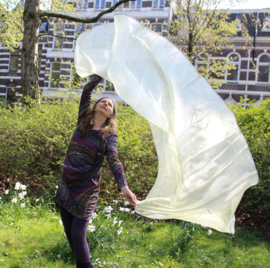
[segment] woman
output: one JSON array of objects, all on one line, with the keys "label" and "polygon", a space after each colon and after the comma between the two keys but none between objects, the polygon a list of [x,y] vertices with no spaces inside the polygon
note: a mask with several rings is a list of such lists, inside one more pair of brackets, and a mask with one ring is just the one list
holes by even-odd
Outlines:
[{"label": "woman", "polygon": [[106,155],[106,157],[119,188],[131,205],[136,205],[136,196],[129,190],[122,165],[118,158],[117,143],[117,136],[115,132],[116,124],[116,108],[113,100],[106,97],[99,100],[95,103],[92,109],[90,108],[92,91],[103,78],[95,75],[88,84],[86,84],[83,90],[80,103],[77,127],[73,135],[67,151],[61,175],[59,181],[58,189],[56,199],[56,203],[60,210],[62,220],[69,243],[75,257],[77,268],[93,267],[90,261],[90,254],[88,245],[86,239],[86,234],[88,223],[91,218],[96,206],[100,189],[100,168]]}]

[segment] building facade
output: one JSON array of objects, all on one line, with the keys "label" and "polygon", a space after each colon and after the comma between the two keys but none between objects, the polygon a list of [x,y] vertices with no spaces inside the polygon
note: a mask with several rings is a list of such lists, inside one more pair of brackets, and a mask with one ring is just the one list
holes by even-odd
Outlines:
[{"label": "building facade", "polygon": [[[137,1],[128,2],[121,6],[113,13],[107,14],[100,19],[98,23],[88,24],[75,23],[63,20],[46,19],[42,19],[41,23],[38,50],[40,71],[39,76],[39,85],[44,97],[56,97],[58,92],[65,91],[75,85],[87,83],[88,79],[80,79],[76,74],[74,68],[74,51],[76,38],[82,31],[87,30],[105,23],[113,22],[113,17],[115,13],[126,14],[135,18],[148,25],[152,29],[165,36],[167,35],[166,29],[166,25],[172,18],[176,2],[172,1],[158,0],[135,0]],[[241,98],[254,100],[258,104],[263,99],[270,96],[270,17],[268,17],[269,9],[264,10],[231,10],[231,19],[241,21],[245,20],[249,34],[249,40],[242,35],[241,25],[239,22],[239,33],[237,37],[233,37],[233,47],[228,48],[224,47],[221,54],[211,55],[216,59],[221,59],[233,57],[236,69],[224,76],[224,83],[217,91],[220,96],[227,102],[236,104]],[[8,51],[5,47],[0,46],[0,101],[16,101],[21,95],[21,84],[20,47],[13,52]],[[94,15],[112,6],[115,0],[89,0],[82,5],[78,4],[77,1],[71,1],[77,8],[77,12],[84,16],[91,14]],[[99,85],[105,89],[101,96],[109,96],[117,100],[121,100],[115,92],[112,84],[105,80]],[[263,22],[254,26],[248,19],[251,13],[254,18],[259,18]],[[195,68],[201,63],[196,61]]]}]

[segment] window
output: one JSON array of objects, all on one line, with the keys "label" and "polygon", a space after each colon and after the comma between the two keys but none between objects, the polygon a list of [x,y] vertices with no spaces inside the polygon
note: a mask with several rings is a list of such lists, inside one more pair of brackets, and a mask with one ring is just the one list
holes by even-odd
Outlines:
[{"label": "window", "polygon": [[11,51],[10,66],[10,71],[18,71],[19,57],[19,48],[15,48],[15,49],[12,53]]},{"label": "window", "polygon": [[269,78],[270,58],[270,55],[266,54],[264,54],[260,56],[258,63],[258,82],[266,82],[268,83],[270,81]]},{"label": "window", "polygon": [[161,33],[162,31],[162,24],[160,23],[153,23],[152,25],[151,23],[151,28],[154,32]]},{"label": "window", "polygon": [[53,88],[59,88],[60,76],[61,63],[59,62],[52,62],[51,64],[51,68],[50,83],[50,87]]},{"label": "window", "polygon": [[105,7],[105,0],[96,0],[95,3],[95,9],[104,9]]},{"label": "window", "polygon": [[41,65],[42,51],[42,47],[38,47],[38,69],[40,70]]},{"label": "window", "polygon": [[263,32],[270,32],[270,18],[266,17],[268,18],[264,18],[263,22],[263,26],[261,30]]},{"label": "window", "polygon": [[16,90],[16,88],[6,87],[8,88],[1,89],[0,94],[0,103],[4,103],[5,105],[5,109],[7,104],[17,104],[21,102],[18,102],[21,96]]},{"label": "window", "polygon": [[55,34],[54,41],[54,49],[59,49],[59,50],[63,48],[64,35],[64,31],[65,25],[62,23],[56,23],[55,25],[54,36]]},{"label": "window", "polygon": [[236,66],[235,67],[235,69],[228,71],[227,72],[227,81],[238,81],[239,75],[238,76],[239,71],[240,57],[235,53],[230,55],[229,54],[229,59],[230,63],[228,64]]},{"label": "window", "polygon": [[152,7],[152,1],[142,1],[142,6],[143,8]]},{"label": "window", "polygon": [[164,8],[165,0],[154,0],[153,3],[153,8],[156,9],[163,9]]},{"label": "window", "polygon": [[199,74],[204,75],[206,73],[208,73],[209,69],[209,56],[206,54],[204,53],[200,55],[196,60],[196,61],[195,65],[197,70]]},{"label": "window", "polygon": [[42,18],[40,27],[39,32],[42,33],[47,33],[48,31],[49,26],[48,19],[46,18]]},{"label": "window", "polygon": [[89,2],[88,4],[88,8],[94,8],[94,2]]}]

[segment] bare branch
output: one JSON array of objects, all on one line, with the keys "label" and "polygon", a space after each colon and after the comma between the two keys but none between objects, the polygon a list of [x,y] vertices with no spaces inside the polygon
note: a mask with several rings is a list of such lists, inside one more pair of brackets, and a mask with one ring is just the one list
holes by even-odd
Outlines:
[{"label": "bare branch", "polygon": [[60,36],[46,33],[44,34],[40,34],[39,37],[46,36],[51,36],[59,38],[63,38],[68,39],[76,40],[76,38],[68,37],[64,36]]},{"label": "bare branch", "polygon": [[91,23],[98,22],[98,20],[104,15],[113,12],[116,8],[122,4],[133,0],[122,0],[116,3],[116,4],[109,9],[105,10],[104,11],[99,13],[96,17],[92,18],[82,18],[65,14],[58,13],[47,11],[40,11],[39,14],[40,17],[46,17],[44,16],[59,18],[68,20],[76,22],[85,23]]}]

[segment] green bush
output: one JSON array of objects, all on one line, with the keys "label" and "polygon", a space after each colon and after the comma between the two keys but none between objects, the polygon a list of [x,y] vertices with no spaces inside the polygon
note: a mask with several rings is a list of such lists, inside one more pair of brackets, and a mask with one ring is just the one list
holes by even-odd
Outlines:
[{"label": "green bush", "polygon": [[[4,177],[8,177],[12,180],[19,180],[33,187],[41,186],[47,188],[50,192],[58,182],[64,159],[71,137],[76,127],[78,108],[79,104],[77,99],[66,99],[50,102],[45,102],[41,106],[33,105],[29,108],[18,106],[8,109],[0,109],[1,124],[0,129],[0,177],[2,174],[2,182]],[[141,197],[144,197],[153,184],[157,174],[157,157],[150,129],[147,121],[129,107],[119,105],[118,110],[118,147],[120,160],[122,161],[130,188]],[[102,170],[102,189],[101,196],[113,198],[117,196],[118,192],[116,184],[112,174],[106,161],[105,160]],[[5,190],[4,184],[1,184],[0,189]]]},{"label": "green bush", "polygon": [[[0,191],[5,189],[9,183],[3,183],[3,177],[9,177],[13,180],[19,180],[31,187],[43,186],[53,193],[59,178],[65,155],[71,137],[75,129],[78,110],[78,98],[66,99],[50,102],[46,102],[39,106],[33,105],[27,108],[16,106],[11,109],[0,109],[1,122],[0,127],[0,177]],[[158,161],[154,144],[148,122],[128,106],[118,106],[118,141],[119,157],[124,167],[129,186],[140,198],[144,198],[151,188],[157,175]],[[270,99],[266,99],[259,107],[252,104],[245,110],[240,104],[231,107],[235,114],[239,125],[248,143],[259,173],[260,181],[258,185],[252,187],[246,191],[240,205],[241,208],[250,209],[254,211],[270,211],[270,204],[269,200],[270,192],[269,188],[270,154],[270,116],[269,112],[270,104]],[[118,192],[116,184],[108,165],[105,161],[102,167],[102,177],[101,198],[106,200],[117,198]]]},{"label": "green bush", "polygon": [[270,182],[270,99],[265,99],[258,107],[251,102],[249,107],[246,109],[240,104],[231,107],[236,116],[238,124],[247,141],[259,174],[259,183],[246,191],[241,201],[240,206],[241,208],[248,209],[259,212],[270,212],[270,190],[269,186]]}]

